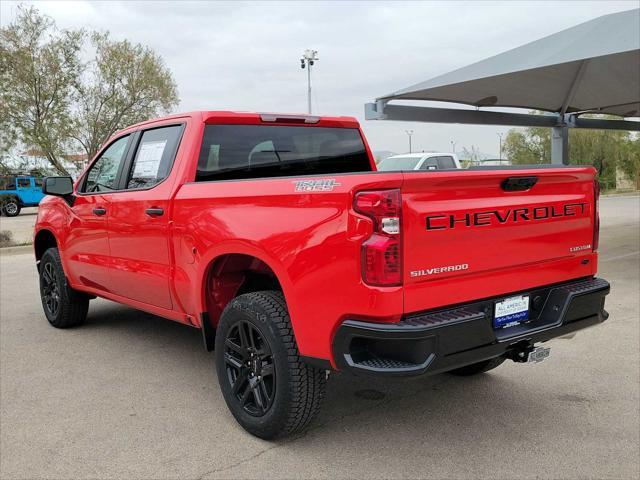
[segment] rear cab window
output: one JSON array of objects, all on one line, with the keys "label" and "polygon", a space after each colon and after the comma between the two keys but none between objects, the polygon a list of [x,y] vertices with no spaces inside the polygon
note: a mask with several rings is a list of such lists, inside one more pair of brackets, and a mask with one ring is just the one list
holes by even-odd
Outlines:
[{"label": "rear cab window", "polygon": [[456,167],[453,157],[449,156],[441,156],[437,157],[438,168],[441,169],[455,169]]},{"label": "rear cab window", "polygon": [[196,181],[202,181],[327,174],[371,171],[371,164],[362,138],[358,129],[346,128],[270,125],[206,125],[197,170]]},{"label": "rear cab window", "polygon": [[420,168],[422,170],[434,170],[438,169],[438,163],[437,158],[439,157],[430,157],[425,159]]}]

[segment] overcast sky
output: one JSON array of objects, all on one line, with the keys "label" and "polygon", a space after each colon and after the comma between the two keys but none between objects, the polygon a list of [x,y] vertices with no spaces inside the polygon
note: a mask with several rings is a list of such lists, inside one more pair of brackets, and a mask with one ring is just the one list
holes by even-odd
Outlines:
[{"label": "overcast sky", "polygon": [[[364,121],[363,104],[385,94],[444,73],[602,15],[638,7],[640,0],[627,1],[507,2],[301,2],[249,3],[197,2],[69,1],[21,2],[35,4],[38,9],[54,18],[60,27],[109,30],[113,37],[146,44],[162,55],[177,81],[181,102],[178,111],[205,109],[292,112],[306,112],[306,71],[300,69],[300,57],[305,48],[318,49],[320,58],[313,70],[313,113],[356,116],[360,119],[373,149],[400,152],[408,150],[406,129],[414,129],[413,150],[451,150],[451,140],[457,142],[456,151],[475,144],[481,151],[498,156],[498,132],[507,132],[507,128],[495,127]],[[5,25],[13,20],[18,2],[0,2],[0,24]]]}]

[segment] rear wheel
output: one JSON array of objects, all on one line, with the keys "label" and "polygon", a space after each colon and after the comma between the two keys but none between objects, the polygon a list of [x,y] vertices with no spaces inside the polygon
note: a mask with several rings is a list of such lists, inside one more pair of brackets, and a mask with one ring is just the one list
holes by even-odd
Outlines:
[{"label": "rear wheel", "polygon": [[5,203],[3,209],[3,213],[8,217],[13,217],[18,216],[21,210],[21,207],[19,203],[15,200],[9,200],[9,201]]},{"label": "rear wheel", "polygon": [[501,365],[506,359],[503,357],[497,357],[492,359],[491,359],[480,362],[462,367],[451,371],[449,373],[460,376],[470,376],[486,372],[495,368]]},{"label": "rear wheel", "polygon": [[326,387],[325,372],[303,363],[300,359],[285,301],[280,292],[265,291],[240,295],[229,304],[223,313],[216,334],[215,357],[219,384],[228,407],[235,418],[249,433],[265,439],[280,437],[304,430],[319,411]]},{"label": "rear wheel", "polygon": [[44,253],[39,265],[40,283],[40,291],[43,308],[48,321],[53,326],[57,328],[66,328],[80,325],[85,321],[88,311],[89,297],[83,293],[75,291],[69,286],[64,273],[59,253],[57,248],[49,248]]}]

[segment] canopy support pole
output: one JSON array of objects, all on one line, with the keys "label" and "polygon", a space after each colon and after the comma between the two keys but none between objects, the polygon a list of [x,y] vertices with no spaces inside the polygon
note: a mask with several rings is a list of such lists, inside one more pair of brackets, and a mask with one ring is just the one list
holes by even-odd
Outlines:
[{"label": "canopy support pole", "polygon": [[552,127],[551,144],[551,163],[558,165],[567,165],[569,162],[569,155],[568,126],[564,125]]}]

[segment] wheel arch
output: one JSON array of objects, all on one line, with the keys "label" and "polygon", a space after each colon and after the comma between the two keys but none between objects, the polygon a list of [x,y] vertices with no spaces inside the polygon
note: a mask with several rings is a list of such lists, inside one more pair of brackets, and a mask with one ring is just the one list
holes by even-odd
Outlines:
[{"label": "wheel arch", "polygon": [[215,334],[215,330],[224,309],[233,299],[242,294],[266,290],[281,291],[286,298],[286,288],[283,284],[284,275],[272,267],[273,263],[266,260],[260,256],[252,253],[227,252],[219,254],[208,261],[203,273],[201,284],[201,323],[206,349],[212,351]]},{"label": "wheel arch", "polygon": [[55,236],[50,230],[46,229],[40,229],[36,234],[34,240],[34,250],[37,263],[39,263],[46,250],[53,247],[57,248],[58,244],[57,240]]}]

